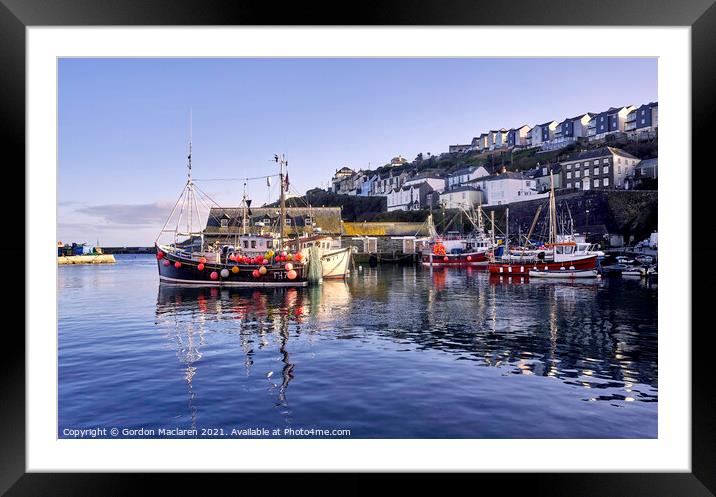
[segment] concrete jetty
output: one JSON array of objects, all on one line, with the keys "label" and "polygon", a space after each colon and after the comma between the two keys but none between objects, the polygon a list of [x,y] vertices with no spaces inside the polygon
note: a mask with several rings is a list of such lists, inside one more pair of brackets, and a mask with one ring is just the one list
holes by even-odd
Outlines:
[{"label": "concrete jetty", "polygon": [[100,264],[115,263],[116,261],[113,254],[97,254],[95,255],[85,255],[63,256],[58,256],[57,260],[59,265],[78,264]]}]

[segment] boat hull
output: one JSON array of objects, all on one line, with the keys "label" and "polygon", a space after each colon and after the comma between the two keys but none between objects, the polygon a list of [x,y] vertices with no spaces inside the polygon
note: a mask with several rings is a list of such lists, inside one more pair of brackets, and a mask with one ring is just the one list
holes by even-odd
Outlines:
[{"label": "boat hull", "polygon": [[323,279],[345,279],[349,272],[349,266],[351,259],[352,250],[350,246],[345,248],[325,251],[321,256],[322,276]]},{"label": "boat hull", "polygon": [[595,269],[591,269],[587,270],[546,270],[548,271],[540,270],[530,270],[528,274],[530,278],[595,278],[599,275]]},{"label": "boat hull", "polygon": [[421,265],[426,266],[442,267],[459,266],[484,266],[488,264],[487,251],[482,251],[480,252],[472,252],[456,254],[447,254],[443,256],[430,253],[421,255]]},{"label": "boat hull", "polygon": [[[259,268],[255,265],[205,263],[203,270],[199,270],[197,261],[177,257],[173,254],[165,252],[163,258],[157,260],[160,282],[167,284],[193,286],[240,287],[297,287],[308,286],[306,265],[295,263],[293,268],[297,274],[296,278],[292,280],[288,278],[288,272],[283,265],[279,267],[266,265],[267,273],[256,278],[253,275],[253,271]],[[228,270],[228,276],[222,277],[220,272],[224,269]],[[212,272],[216,272],[218,277],[214,280],[211,277]],[[234,272],[232,267],[237,267],[238,271]],[[176,262],[180,263],[179,267],[174,266]],[[169,261],[168,266],[163,261]]]},{"label": "boat hull", "polygon": [[570,261],[526,263],[519,264],[515,263],[504,264],[500,263],[492,263],[488,264],[488,270],[491,274],[514,275],[529,275],[530,270],[543,271],[550,271],[569,270],[591,270],[596,268],[597,256],[586,257],[581,259]]}]

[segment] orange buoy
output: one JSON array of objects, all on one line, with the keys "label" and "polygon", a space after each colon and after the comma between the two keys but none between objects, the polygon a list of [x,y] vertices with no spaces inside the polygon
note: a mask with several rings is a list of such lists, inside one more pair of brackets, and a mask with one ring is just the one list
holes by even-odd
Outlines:
[{"label": "orange buoy", "polygon": [[289,280],[293,280],[296,279],[297,275],[297,272],[294,270],[290,270],[287,272],[287,276]]},{"label": "orange buoy", "polygon": [[252,275],[254,278],[258,278],[260,275],[259,271],[258,270],[254,270],[252,271]]},{"label": "orange buoy", "polygon": [[238,266],[233,266],[231,270],[233,274],[234,273],[235,274],[239,272],[239,270]]},{"label": "orange buoy", "polygon": [[174,267],[178,269],[181,267],[181,262],[178,261],[174,263]]},{"label": "orange buoy", "polygon": [[204,268],[205,267],[203,263],[199,263],[201,264],[198,264],[197,269],[200,271],[202,271]]}]

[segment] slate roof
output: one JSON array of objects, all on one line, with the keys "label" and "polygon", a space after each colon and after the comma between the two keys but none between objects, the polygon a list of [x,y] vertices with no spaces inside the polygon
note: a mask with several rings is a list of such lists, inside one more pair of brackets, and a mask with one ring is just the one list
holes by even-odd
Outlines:
[{"label": "slate roof", "polygon": [[606,146],[591,150],[581,152],[575,156],[571,157],[567,160],[562,162],[563,163],[587,159],[603,157],[615,154],[625,158],[636,159],[638,160],[638,158],[620,149],[614,147]]},{"label": "slate roof", "polygon": [[[286,207],[286,218],[291,220],[291,225],[286,227],[286,232],[290,234],[304,229],[306,225],[305,221],[307,217],[311,217],[314,227],[320,227],[324,233],[340,234],[342,230],[341,223],[341,207]],[[242,228],[243,208],[223,208],[213,207],[210,211],[204,231],[205,235],[230,235],[239,234]],[[255,223],[269,217],[273,225],[278,220],[280,211],[278,207],[251,208],[251,214],[248,218],[247,227],[250,232],[259,230]],[[229,218],[228,227],[221,227],[220,218]]]}]

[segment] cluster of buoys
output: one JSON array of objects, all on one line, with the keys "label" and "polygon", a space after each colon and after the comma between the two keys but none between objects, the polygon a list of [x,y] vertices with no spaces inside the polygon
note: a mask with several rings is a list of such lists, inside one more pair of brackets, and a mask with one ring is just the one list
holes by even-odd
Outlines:
[{"label": "cluster of buoys", "polygon": [[439,242],[436,242],[433,248],[433,253],[436,255],[441,256],[445,256],[446,254],[446,250],[443,244]]},{"label": "cluster of buoys", "polygon": [[[229,254],[227,259],[238,265],[233,265],[229,268],[223,268],[219,272],[213,271],[209,274],[210,280],[217,280],[220,278],[228,278],[231,273],[238,274],[240,271],[238,264],[243,264],[259,266],[258,268],[253,269],[251,274],[255,278],[260,278],[268,273],[268,266],[274,262],[284,263],[283,266],[286,272],[286,277],[290,280],[294,280],[299,276],[294,266],[294,262],[300,263],[305,258],[302,254],[298,252],[294,254],[284,251],[277,253],[272,250],[268,250],[265,254],[252,257],[245,256],[234,253]],[[163,266],[169,266],[173,263],[166,258],[166,254],[162,251],[158,251],[156,255],[158,260],[162,260]],[[199,257],[197,267],[198,271],[203,271],[207,262],[206,257]],[[176,261],[172,265],[177,269],[182,268],[182,262]]]}]

